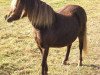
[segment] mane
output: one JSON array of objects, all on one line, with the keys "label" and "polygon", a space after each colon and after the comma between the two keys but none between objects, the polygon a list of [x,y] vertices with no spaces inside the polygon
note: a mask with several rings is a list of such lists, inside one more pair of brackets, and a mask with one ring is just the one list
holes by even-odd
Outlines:
[{"label": "mane", "polygon": [[16,0],[12,0],[11,3],[11,10],[14,10],[16,7],[16,5],[18,1]]},{"label": "mane", "polygon": [[30,20],[31,21],[33,26],[38,27],[42,27],[40,26],[47,27],[51,27],[53,25],[55,17],[55,14],[53,13],[55,13],[53,9],[48,5],[46,3],[39,0],[28,0],[26,7],[27,7],[28,16]]}]

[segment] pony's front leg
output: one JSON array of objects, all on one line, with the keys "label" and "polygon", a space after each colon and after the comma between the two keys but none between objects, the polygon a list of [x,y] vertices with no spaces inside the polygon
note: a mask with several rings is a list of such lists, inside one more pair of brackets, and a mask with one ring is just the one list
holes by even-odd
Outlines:
[{"label": "pony's front leg", "polygon": [[48,75],[48,72],[47,74],[48,70],[47,59],[47,58],[49,50],[49,47],[47,46],[43,48],[42,49],[43,52],[42,57],[42,75]]}]

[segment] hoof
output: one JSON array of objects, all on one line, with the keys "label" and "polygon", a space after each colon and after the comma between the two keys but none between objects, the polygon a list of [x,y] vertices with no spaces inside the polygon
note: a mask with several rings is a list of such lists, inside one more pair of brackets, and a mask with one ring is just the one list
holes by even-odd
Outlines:
[{"label": "hoof", "polygon": [[70,65],[68,62],[65,61],[64,60],[63,65]]},{"label": "hoof", "polygon": [[46,71],[42,72],[42,75],[48,75],[48,73],[49,72]]},{"label": "hoof", "polygon": [[82,63],[79,63],[78,66],[82,66]]},{"label": "hoof", "polygon": [[79,66],[82,66],[82,64],[79,64]]}]

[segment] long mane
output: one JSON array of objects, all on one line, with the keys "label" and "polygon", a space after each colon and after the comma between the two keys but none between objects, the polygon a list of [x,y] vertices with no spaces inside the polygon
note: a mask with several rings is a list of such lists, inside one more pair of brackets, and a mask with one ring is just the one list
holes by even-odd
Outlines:
[{"label": "long mane", "polygon": [[12,0],[11,3],[11,10],[14,10],[16,8],[16,4],[19,2],[16,0]]},{"label": "long mane", "polygon": [[26,0],[26,7],[28,14],[29,12],[28,16],[31,22],[33,23],[31,24],[37,27],[38,26],[51,27],[53,25],[55,17],[55,14],[53,13],[55,13],[53,9],[48,5],[46,3],[39,0]]}]

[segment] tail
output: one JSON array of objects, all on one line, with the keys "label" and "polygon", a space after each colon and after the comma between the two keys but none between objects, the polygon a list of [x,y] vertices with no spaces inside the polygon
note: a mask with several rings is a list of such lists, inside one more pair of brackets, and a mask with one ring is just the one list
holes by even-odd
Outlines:
[{"label": "tail", "polygon": [[83,44],[83,50],[86,55],[88,53],[87,48],[87,36],[86,32],[87,34],[87,29],[86,25],[87,19],[86,13],[84,9],[82,7],[78,6],[78,8],[76,10],[75,14],[77,18],[80,25],[80,29],[79,38],[82,38]]},{"label": "tail", "polygon": [[85,29],[83,37],[83,50],[86,55],[88,53],[87,48],[87,36],[86,32],[87,34],[87,29]]}]

